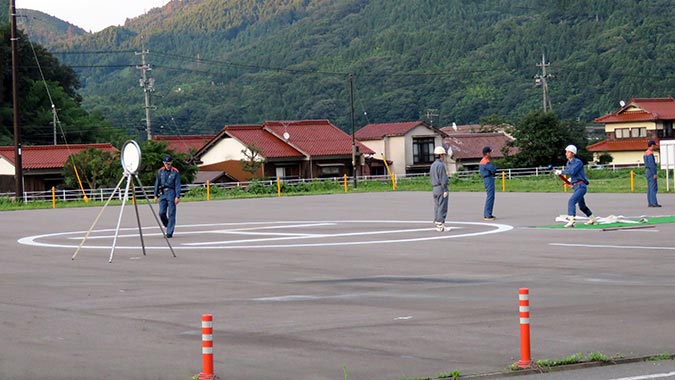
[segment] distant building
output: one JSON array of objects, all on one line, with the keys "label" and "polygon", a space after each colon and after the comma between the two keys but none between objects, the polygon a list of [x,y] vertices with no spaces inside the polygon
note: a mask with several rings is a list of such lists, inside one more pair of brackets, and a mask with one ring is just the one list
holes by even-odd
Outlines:
[{"label": "distant building", "polygon": [[[78,153],[89,148],[93,148],[112,153],[118,150],[108,142],[104,144],[86,144],[52,145],[23,146],[21,152],[22,170],[25,192],[40,191],[45,191],[63,184],[63,170],[70,155]],[[11,146],[0,147],[0,192],[15,192],[15,148]]]},{"label": "distant building", "polygon": [[[373,175],[386,175],[384,160],[386,159],[391,171],[396,174],[428,173],[434,160],[433,150],[435,146],[443,145],[443,139],[446,134],[423,121],[414,121],[410,122],[400,122],[368,124],[356,131],[355,138],[373,150],[374,154],[366,159]],[[449,164],[452,160],[445,161]],[[451,169],[452,163],[448,167]]]},{"label": "distant building", "polygon": [[167,149],[177,153],[181,153],[190,155],[196,152],[214,137],[214,135],[187,135],[183,136],[177,135],[152,135],[152,141],[167,142]]},{"label": "distant building", "polygon": [[[249,181],[253,176],[242,169],[241,160],[246,158],[243,152],[252,146],[259,150],[264,163],[255,175],[258,178],[308,178],[352,176],[352,137],[326,120],[302,120],[298,121],[267,121],[260,125],[234,125],[226,126],[194,155],[199,163],[199,172],[211,172],[211,176],[218,177],[223,181]],[[361,154],[373,154],[374,152],[360,142],[355,143]],[[357,175],[362,175],[358,171],[361,166],[358,160],[357,165]],[[197,177],[203,180],[202,176],[198,172]]]},{"label": "distant building", "polygon": [[456,167],[456,170],[478,170],[479,164],[483,156],[482,151],[483,147],[488,146],[492,148],[492,158],[503,158],[505,151],[512,155],[517,153],[518,149],[508,147],[507,144],[514,140],[510,136],[503,132],[489,126],[473,125],[458,125],[460,126],[446,127],[440,129],[448,135],[444,139],[444,146],[452,148]]},{"label": "distant building", "polygon": [[643,154],[646,149],[648,140],[674,139],[675,135],[673,129],[673,122],[675,118],[675,101],[671,98],[633,98],[626,104],[621,106],[617,111],[595,119],[595,123],[604,124],[605,140],[598,142],[587,147],[588,151],[593,152],[595,161],[603,152],[612,155],[612,164],[619,165],[633,165],[643,163]]}]

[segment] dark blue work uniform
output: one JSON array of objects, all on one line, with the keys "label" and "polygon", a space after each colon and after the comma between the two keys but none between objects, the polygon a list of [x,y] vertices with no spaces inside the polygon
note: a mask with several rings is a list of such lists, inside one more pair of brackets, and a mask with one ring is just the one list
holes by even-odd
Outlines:
[{"label": "dark blue work uniform", "polygon": [[491,162],[489,157],[485,156],[480,162],[479,169],[479,173],[483,180],[484,185],[486,192],[486,199],[484,209],[484,218],[493,218],[493,211],[495,196],[495,174],[497,169],[495,165]]},{"label": "dark blue work uniform", "polygon": [[172,167],[168,170],[164,167],[158,170],[154,188],[154,195],[159,198],[159,216],[162,222],[167,229],[167,237],[171,237],[174,232],[176,221],[176,199],[180,199],[181,185],[179,172],[176,168]]},{"label": "dark blue work uniform", "polygon": [[590,183],[585,175],[584,165],[582,161],[576,157],[567,162],[565,170],[562,170],[562,173],[568,175],[574,192],[568,202],[568,216],[576,216],[576,205],[578,204],[581,211],[589,217],[592,215],[592,211],[586,205],[584,197],[587,191],[587,185]]},{"label": "dark blue work uniform", "polygon": [[657,196],[658,186],[657,171],[657,167],[654,155],[652,150],[648,150],[644,153],[643,157],[645,166],[645,174],[648,184],[647,199],[648,197],[648,206],[653,207],[658,206]]}]

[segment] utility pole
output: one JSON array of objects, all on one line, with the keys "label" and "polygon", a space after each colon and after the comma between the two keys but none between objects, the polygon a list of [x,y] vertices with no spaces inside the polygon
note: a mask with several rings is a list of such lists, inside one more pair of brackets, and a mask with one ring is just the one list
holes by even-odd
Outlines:
[{"label": "utility pole", "polygon": [[426,113],[426,117],[429,121],[429,123],[432,127],[433,125],[433,117],[439,116],[438,112],[437,114],[438,109],[427,109]]},{"label": "utility pole", "polygon": [[147,136],[147,140],[152,140],[151,121],[150,113],[151,101],[151,93],[154,92],[154,79],[148,77],[148,73],[152,70],[149,64],[146,64],[145,55],[149,53],[149,50],[145,50],[143,44],[142,46],[141,52],[135,52],[135,55],[141,55],[142,62],[140,66],[136,66],[137,69],[141,70],[142,75],[139,81],[140,86],[144,89],[145,113],[146,128]]},{"label": "utility pole", "polygon": [[15,0],[11,0],[10,5],[11,34],[10,38],[11,42],[12,68],[12,87],[13,109],[14,147],[15,145],[15,172],[16,194],[16,200],[22,202],[24,190],[23,183],[22,162],[21,141],[18,110],[18,94],[17,96],[18,84],[17,80],[18,72],[17,68],[18,62],[18,58],[16,42],[18,39],[16,29],[16,11]]},{"label": "utility pole", "polygon": [[57,145],[57,115],[55,107],[54,103],[53,105],[52,103],[53,122],[53,145]]},{"label": "utility pole", "polygon": [[546,73],[546,67],[550,66],[550,63],[545,63],[545,56],[546,55],[542,54],[542,62],[536,65],[542,68],[542,74],[538,74],[534,76],[535,80],[535,85],[542,86],[543,94],[543,108],[544,112],[552,111],[550,96],[549,97],[548,82],[547,84],[548,79],[553,78],[554,76]]},{"label": "utility pole", "polygon": [[350,98],[351,112],[351,124],[352,146],[352,163],[354,188],[357,188],[357,171],[356,160],[357,146],[355,140],[355,114],[354,107],[353,84],[353,76],[351,73],[349,76]]}]

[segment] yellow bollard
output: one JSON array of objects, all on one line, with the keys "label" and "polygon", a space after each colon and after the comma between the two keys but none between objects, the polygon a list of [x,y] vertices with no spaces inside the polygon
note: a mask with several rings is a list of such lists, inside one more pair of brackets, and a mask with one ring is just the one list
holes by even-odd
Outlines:
[{"label": "yellow bollard", "polygon": [[[566,193],[568,189],[567,181],[566,183],[565,181],[563,185],[564,187],[564,192]],[[567,176],[564,177],[567,178]]]},{"label": "yellow bollard", "polygon": [[505,173],[506,172],[502,171],[502,192],[505,192],[506,188],[506,178]]},{"label": "yellow bollard", "polygon": [[632,169],[630,172],[630,191],[633,192],[634,192],[634,172]]},{"label": "yellow bollard", "polygon": [[347,174],[344,174],[344,192],[347,193],[348,191],[348,187]]},{"label": "yellow bollard", "polygon": [[55,192],[55,188],[56,187],[52,186],[52,208],[56,208],[56,203]]},{"label": "yellow bollard", "polygon": [[282,196],[281,195],[281,190],[280,177],[277,177],[277,183],[278,197]]},{"label": "yellow bollard", "polygon": [[207,200],[208,200],[212,199],[210,197],[210,181],[208,180],[206,180],[206,186]]}]

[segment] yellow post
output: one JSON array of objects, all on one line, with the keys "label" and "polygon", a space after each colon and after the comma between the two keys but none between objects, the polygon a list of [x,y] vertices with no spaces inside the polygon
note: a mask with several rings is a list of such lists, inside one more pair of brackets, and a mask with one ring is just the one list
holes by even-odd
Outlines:
[{"label": "yellow post", "polygon": [[564,185],[564,192],[567,192],[568,188],[567,182],[564,182],[563,187]]},{"label": "yellow post", "polygon": [[392,183],[392,189],[395,190],[396,190],[396,185],[395,174],[391,172],[391,171],[387,163],[387,161],[383,153],[381,155],[386,169],[391,179]]},{"label": "yellow post", "polygon": [[277,183],[278,197],[282,196],[281,195],[281,188],[280,177],[277,177]]},{"label": "yellow post", "polygon": [[633,192],[634,192],[634,172],[632,169],[630,172],[630,191]]},{"label": "yellow post", "polygon": [[344,192],[347,193],[348,191],[348,187],[347,174],[344,174]]},{"label": "yellow post", "polygon": [[505,192],[506,188],[506,178],[505,173],[506,172],[502,171],[502,192]]},{"label": "yellow post", "polygon": [[52,208],[56,208],[56,203],[55,192],[55,188],[56,187],[52,186]]},{"label": "yellow post", "polygon": [[208,180],[206,180],[206,188],[207,200],[208,200],[212,199],[210,197],[210,181]]}]

